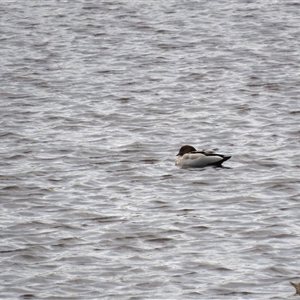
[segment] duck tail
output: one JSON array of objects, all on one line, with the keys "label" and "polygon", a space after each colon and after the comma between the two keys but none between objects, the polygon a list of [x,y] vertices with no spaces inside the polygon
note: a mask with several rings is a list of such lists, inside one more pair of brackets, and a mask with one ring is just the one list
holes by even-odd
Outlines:
[{"label": "duck tail", "polygon": [[223,162],[229,160],[231,157],[232,156],[224,155],[223,158]]},{"label": "duck tail", "polygon": [[222,155],[223,160],[222,158],[222,160],[218,162],[217,166],[221,166],[223,162],[224,162],[230,159],[232,157],[227,155]]}]

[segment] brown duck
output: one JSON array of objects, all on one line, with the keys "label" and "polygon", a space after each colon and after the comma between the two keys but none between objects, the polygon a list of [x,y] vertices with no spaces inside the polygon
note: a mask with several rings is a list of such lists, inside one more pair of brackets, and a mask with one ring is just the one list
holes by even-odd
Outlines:
[{"label": "brown duck", "polygon": [[300,294],[300,283],[296,283],[290,282],[290,284],[294,286],[296,290],[296,294]]}]

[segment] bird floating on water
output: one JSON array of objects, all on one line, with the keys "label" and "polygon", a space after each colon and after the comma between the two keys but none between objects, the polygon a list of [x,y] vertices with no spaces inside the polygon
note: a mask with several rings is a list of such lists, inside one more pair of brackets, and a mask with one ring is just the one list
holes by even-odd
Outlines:
[{"label": "bird floating on water", "polygon": [[300,294],[300,283],[296,283],[290,282],[290,284],[294,286],[296,290],[296,294]]},{"label": "bird floating on water", "polygon": [[231,156],[213,153],[215,152],[211,150],[205,150],[197,151],[193,146],[187,145],[185,145],[180,148],[179,152],[176,157],[175,164],[175,165],[180,167],[183,168],[193,168],[209,166],[221,166],[223,162],[228,161],[231,157]]}]

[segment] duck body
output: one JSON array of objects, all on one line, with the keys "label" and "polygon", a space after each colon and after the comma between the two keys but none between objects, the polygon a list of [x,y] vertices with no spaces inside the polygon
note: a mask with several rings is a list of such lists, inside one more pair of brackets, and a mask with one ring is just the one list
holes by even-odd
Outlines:
[{"label": "duck body", "polygon": [[224,161],[228,160],[232,157],[231,156],[219,154],[214,153],[212,150],[205,150],[197,151],[193,146],[187,145],[185,145],[180,148],[179,152],[176,157],[175,164],[175,165],[180,167],[183,168],[199,168],[207,166],[221,166]]}]

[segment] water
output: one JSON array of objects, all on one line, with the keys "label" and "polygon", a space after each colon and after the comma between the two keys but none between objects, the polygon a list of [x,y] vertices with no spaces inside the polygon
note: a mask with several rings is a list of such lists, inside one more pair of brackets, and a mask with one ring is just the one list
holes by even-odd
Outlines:
[{"label": "water", "polygon": [[[0,217],[1,239],[1,299],[285,299],[294,296],[295,291],[288,281],[300,282],[299,205],[299,146],[300,38],[298,3],[291,1],[58,1],[30,1],[2,1],[0,5],[1,22],[0,75],[1,126]],[[198,148],[218,148],[220,153],[232,155],[223,168],[179,169],[174,166],[175,155],[183,144],[190,144]]]}]

